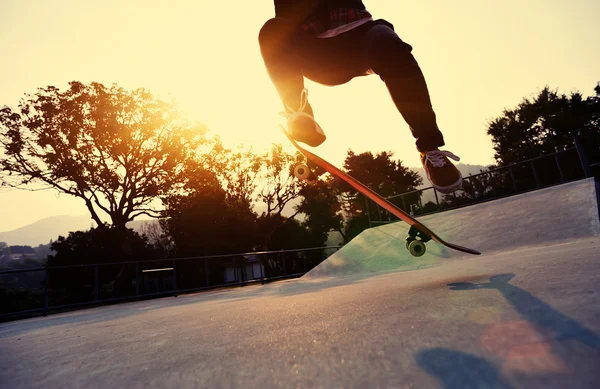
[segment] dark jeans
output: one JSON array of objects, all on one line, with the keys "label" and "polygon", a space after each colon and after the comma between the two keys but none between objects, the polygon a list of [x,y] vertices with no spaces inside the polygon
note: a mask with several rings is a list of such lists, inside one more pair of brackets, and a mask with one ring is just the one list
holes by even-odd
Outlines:
[{"label": "dark jeans", "polygon": [[384,81],[397,108],[410,127],[419,151],[428,151],[444,145],[444,139],[438,128],[425,79],[417,62],[411,53],[412,47],[401,40],[395,32],[392,25],[384,20],[373,21],[333,38],[317,38],[296,28],[285,19],[273,18],[266,22],[259,34],[260,47],[267,71],[284,104],[297,109],[300,103],[300,95],[304,85],[304,76],[323,85],[338,85],[346,83],[355,77],[376,74]]}]

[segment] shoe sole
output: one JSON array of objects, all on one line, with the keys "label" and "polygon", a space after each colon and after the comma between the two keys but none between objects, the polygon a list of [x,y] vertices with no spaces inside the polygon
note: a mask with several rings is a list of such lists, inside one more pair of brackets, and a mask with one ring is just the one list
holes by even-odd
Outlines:
[{"label": "shoe sole", "polygon": [[462,184],[463,184],[463,180],[462,175],[461,177],[458,181],[451,185],[442,187],[442,186],[433,185],[433,188],[438,192],[446,194],[454,192],[461,188]]},{"label": "shoe sole", "polygon": [[297,142],[300,142],[308,145],[312,147],[317,147],[325,142],[326,138],[327,137],[324,136],[320,137],[313,137],[309,139],[307,138],[302,137],[294,138]]}]

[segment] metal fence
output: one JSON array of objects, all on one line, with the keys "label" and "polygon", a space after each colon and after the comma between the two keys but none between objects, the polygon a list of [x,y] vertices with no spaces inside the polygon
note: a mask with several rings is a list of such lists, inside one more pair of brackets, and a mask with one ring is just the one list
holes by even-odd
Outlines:
[{"label": "metal fence", "polygon": [[0,318],[4,319],[27,315],[46,314],[50,311],[159,296],[177,295],[183,293],[230,286],[239,286],[251,283],[263,283],[285,278],[292,278],[302,276],[340,248],[340,245],[314,248],[246,253],[239,254],[124,262],[116,262],[92,264],[0,270]]},{"label": "metal fence", "polygon": [[[417,190],[385,198],[395,205],[413,216],[422,216],[515,195],[549,187],[593,176],[592,169],[599,167],[600,163],[590,163],[580,140],[575,138],[575,146],[562,151],[534,158],[506,166],[488,170],[464,178],[462,189],[450,194],[441,194],[432,187]],[[365,199],[369,226],[391,223],[398,219],[385,210],[371,200]]]},{"label": "metal fence", "polygon": [[[339,246],[316,248],[155,260],[149,261],[103,263],[96,264],[0,270],[0,318],[31,314],[46,314],[50,311],[104,303],[183,293],[227,286],[233,286],[301,276],[319,264],[328,256],[338,250]],[[465,178],[462,190],[444,196],[431,187],[387,198],[395,205],[414,216],[420,216],[492,200],[556,185],[592,176],[592,169],[600,170],[600,163],[590,163],[581,141],[575,137],[575,147],[507,166],[489,170]],[[369,226],[396,221],[395,217],[369,200],[365,200]]]}]

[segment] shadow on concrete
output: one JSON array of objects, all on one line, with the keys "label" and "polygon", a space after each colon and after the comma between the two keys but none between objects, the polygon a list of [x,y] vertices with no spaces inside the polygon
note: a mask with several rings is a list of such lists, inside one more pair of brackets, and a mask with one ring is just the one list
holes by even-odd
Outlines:
[{"label": "shadow on concrete", "polygon": [[426,372],[437,379],[441,383],[445,389],[480,389],[484,388],[505,389],[513,388],[502,381],[500,372],[489,362],[482,358],[469,354],[445,348],[433,348],[418,352],[415,358],[419,366]]},{"label": "shadow on concrete", "polygon": [[[524,387],[573,387],[590,388],[597,387],[598,369],[600,358],[600,338],[593,331],[526,291],[509,283],[515,276],[514,274],[502,274],[491,277],[488,282],[475,283],[471,282],[449,283],[450,291],[472,291],[482,289],[498,290],[538,335],[529,342],[517,338],[512,340],[519,343],[513,346],[507,345],[498,356],[502,358],[501,362],[508,369],[501,374],[496,366],[484,359],[458,351],[442,348],[427,349],[416,354],[416,360],[422,369],[439,380],[447,388],[509,388],[508,383],[518,382]],[[502,335],[512,339],[511,333]],[[499,344],[505,341],[500,337]]]},{"label": "shadow on concrete", "polygon": [[451,290],[461,290],[494,289],[499,291],[503,296],[516,310],[523,318],[538,328],[541,332],[554,334],[553,339],[560,340],[570,339],[575,340],[595,349],[600,350],[600,338],[592,331],[588,329],[573,319],[555,309],[530,293],[508,282],[516,276],[513,274],[502,274],[490,278],[490,283],[453,283],[448,285]]}]

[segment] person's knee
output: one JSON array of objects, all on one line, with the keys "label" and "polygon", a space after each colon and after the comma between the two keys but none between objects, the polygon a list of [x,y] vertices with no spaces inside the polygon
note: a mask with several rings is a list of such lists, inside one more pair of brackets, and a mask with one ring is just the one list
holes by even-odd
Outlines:
[{"label": "person's knee", "polygon": [[404,68],[415,66],[416,61],[412,54],[412,47],[400,39],[396,33],[389,27],[385,25],[379,25],[373,27],[369,32],[367,39],[367,54],[370,68],[377,74],[388,73],[391,71],[398,71]]},{"label": "person's knee", "polygon": [[259,45],[262,47],[273,44],[276,41],[280,41],[284,37],[289,34],[291,30],[291,26],[288,20],[280,18],[275,17],[267,21],[260,30],[258,35]]}]

